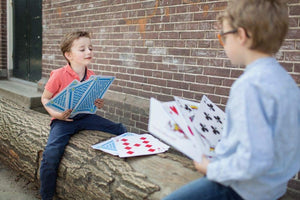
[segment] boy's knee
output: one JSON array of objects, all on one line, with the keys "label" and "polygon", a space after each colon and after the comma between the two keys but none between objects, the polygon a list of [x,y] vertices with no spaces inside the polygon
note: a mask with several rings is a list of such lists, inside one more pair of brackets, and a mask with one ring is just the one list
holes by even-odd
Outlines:
[{"label": "boy's knee", "polygon": [[60,149],[53,147],[55,148],[46,148],[44,152],[43,153],[43,159],[45,163],[46,161],[46,163],[51,165],[55,165],[59,164],[61,158],[64,152],[64,150]]},{"label": "boy's knee", "polygon": [[122,134],[127,132],[127,128],[121,123],[120,124],[120,133]]}]

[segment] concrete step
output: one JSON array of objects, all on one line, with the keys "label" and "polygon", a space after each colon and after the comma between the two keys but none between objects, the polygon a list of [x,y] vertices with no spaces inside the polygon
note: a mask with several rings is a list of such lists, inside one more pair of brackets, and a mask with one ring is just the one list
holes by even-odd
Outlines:
[{"label": "concrete step", "polygon": [[27,108],[38,110],[43,108],[41,101],[41,99],[42,93],[37,91],[37,84],[25,81],[18,79],[12,79],[8,80],[0,80],[0,96],[2,96],[13,101],[18,104]]}]

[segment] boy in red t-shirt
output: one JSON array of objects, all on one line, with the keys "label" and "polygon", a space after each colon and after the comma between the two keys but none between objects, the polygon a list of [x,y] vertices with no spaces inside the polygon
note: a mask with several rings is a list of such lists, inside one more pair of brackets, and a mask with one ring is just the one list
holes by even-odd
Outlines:
[{"label": "boy in red t-shirt", "polygon": [[[94,114],[79,114],[70,120],[71,109],[65,111],[61,113],[45,106],[52,98],[66,87],[75,79],[82,81],[89,79],[90,76],[95,74],[93,72],[87,69],[87,65],[91,63],[92,57],[92,46],[90,36],[88,32],[79,32],[68,33],[63,39],[61,45],[61,50],[68,63],[66,66],[52,71],[49,79],[45,87],[41,100],[45,108],[52,117],[51,128],[47,144],[43,153],[43,158],[40,169],[40,175],[41,187],[40,192],[43,200],[50,200],[53,198],[56,188],[57,169],[58,169],[60,161],[64,153],[65,148],[68,143],[71,136],[82,130],[97,130],[110,133],[117,135],[127,132],[126,128],[120,123],[118,124]],[[95,106],[99,109],[103,107],[104,103],[103,99],[97,99],[95,102]]]}]

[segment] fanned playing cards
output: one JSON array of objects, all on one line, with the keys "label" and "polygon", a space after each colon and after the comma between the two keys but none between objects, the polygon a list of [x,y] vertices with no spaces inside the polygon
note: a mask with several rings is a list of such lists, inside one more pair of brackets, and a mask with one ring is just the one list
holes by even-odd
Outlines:
[{"label": "fanned playing cards", "polygon": [[148,130],[149,132],[175,148],[176,149],[195,161],[200,162],[203,154],[211,158],[214,158],[214,150],[216,146],[221,139],[221,134],[225,120],[225,113],[212,102],[204,95],[200,103],[189,101],[175,96],[175,101],[165,102],[161,102],[153,98],[150,101],[150,110]]},{"label": "fanned playing cards", "polygon": [[163,143],[149,134],[137,134],[128,132],[118,136],[117,136],[106,141],[93,145],[92,148],[103,151],[110,154],[115,155],[117,155],[122,158],[125,157],[131,157],[138,156],[151,155],[155,154],[162,153],[168,150],[169,146]]},{"label": "fanned playing cards", "polygon": [[100,76],[92,75],[87,81],[81,82],[74,80],[63,90],[48,102],[46,105],[47,106],[60,112],[62,112],[68,109],[72,109],[71,118],[80,113],[95,113],[97,109],[95,105],[94,106],[94,101],[99,98],[102,98],[112,83],[115,77],[109,76]]}]

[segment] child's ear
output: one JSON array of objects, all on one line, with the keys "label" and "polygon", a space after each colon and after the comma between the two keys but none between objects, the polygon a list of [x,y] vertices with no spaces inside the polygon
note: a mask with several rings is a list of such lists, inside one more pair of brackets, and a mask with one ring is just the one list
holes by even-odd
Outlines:
[{"label": "child's ear", "polygon": [[71,52],[65,52],[64,55],[69,61],[71,57]]},{"label": "child's ear", "polygon": [[238,27],[238,35],[240,43],[245,46],[250,47],[251,43],[251,41],[249,37],[248,38],[247,33],[245,29],[240,27],[239,29]]}]

